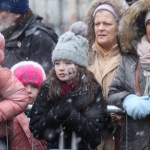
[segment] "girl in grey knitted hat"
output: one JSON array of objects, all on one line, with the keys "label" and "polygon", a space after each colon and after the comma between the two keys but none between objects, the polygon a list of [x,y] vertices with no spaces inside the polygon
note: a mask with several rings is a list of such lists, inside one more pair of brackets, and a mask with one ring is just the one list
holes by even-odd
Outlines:
[{"label": "girl in grey knitted hat", "polygon": [[71,26],[69,31],[63,34],[59,39],[58,43],[55,48],[52,55],[52,59],[54,64],[54,69],[50,71],[48,78],[43,84],[31,111],[31,117],[30,128],[33,133],[33,135],[39,139],[44,139],[50,143],[49,148],[52,149],[57,149],[61,146],[58,144],[59,136],[61,132],[60,127],[63,129],[64,141],[63,146],[64,144],[64,149],[71,149],[71,139],[73,138],[76,144],[76,150],[87,150],[96,149],[97,145],[101,142],[101,135],[110,133],[112,129],[110,117],[107,114],[107,107],[102,95],[102,91],[101,88],[95,79],[92,73],[86,69],[88,62],[88,42],[85,37],[87,32],[87,25],[82,22],[77,22]]}]

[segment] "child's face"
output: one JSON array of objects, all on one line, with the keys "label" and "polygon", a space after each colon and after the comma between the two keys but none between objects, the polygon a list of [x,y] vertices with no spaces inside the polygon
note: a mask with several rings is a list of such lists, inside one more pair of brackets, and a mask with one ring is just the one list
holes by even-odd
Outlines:
[{"label": "child's face", "polygon": [[56,60],[54,64],[55,66],[55,71],[57,76],[59,80],[63,81],[68,82],[75,78],[77,74],[77,66],[70,61],[66,60]]},{"label": "child's face", "polygon": [[38,93],[38,87],[35,85],[28,84],[24,84],[26,90],[29,95],[29,103],[32,104],[35,100],[36,97]]}]

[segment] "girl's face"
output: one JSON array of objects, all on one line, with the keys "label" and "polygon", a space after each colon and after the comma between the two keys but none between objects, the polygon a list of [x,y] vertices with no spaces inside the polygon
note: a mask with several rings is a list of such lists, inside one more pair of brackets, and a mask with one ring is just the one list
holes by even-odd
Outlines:
[{"label": "girl's face", "polygon": [[55,65],[55,69],[56,75],[57,76],[59,80],[66,82],[69,82],[75,78],[77,74],[77,66],[70,61],[66,60],[56,60],[54,64]]},{"label": "girl's face", "polygon": [[33,104],[33,103],[35,100],[38,93],[38,87],[35,85],[28,84],[24,84],[26,90],[29,95],[29,103],[32,104]]},{"label": "girl's face", "polygon": [[94,29],[97,42],[104,48],[107,50],[110,50],[116,43],[117,45],[117,23],[114,16],[109,12],[105,10],[100,10],[102,11],[97,12],[95,16],[94,23]]},{"label": "girl's face", "polygon": [[148,20],[146,26],[146,32],[149,43],[150,41],[150,20]]}]

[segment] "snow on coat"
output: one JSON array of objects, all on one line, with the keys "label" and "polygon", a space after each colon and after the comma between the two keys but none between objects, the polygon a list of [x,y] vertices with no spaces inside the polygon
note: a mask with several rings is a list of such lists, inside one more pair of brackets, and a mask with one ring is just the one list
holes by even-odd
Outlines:
[{"label": "snow on coat", "polygon": [[[32,108],[31,113],[30,129],[35,137],[39,139],[43,139],[43,138],[52,144],[57,146],[58,148],[58,139],[60,131],[60,125],[62,125],[63,126],[64,134],[66,145],[71,145],[71,137],[73,130],[76,134],[78,139],[80,139],[78,145],[78,150],[82,150],[84,149],[89,150],[88,145],[95,148],[101,141],[101,136],[104,136],[104,134],[109,134],[112,130],[111,120],[107,113],[107,108],[104,98],[103,100],[102,92],[100,86],[96,83],[93,82],[94,86],[94,100],[89,103],[85,105],[85,108],[82,107],[83,102],[84,104],[86,103],[84,99],[86,93],[87,92],[83,91],[77,97],[73,98],[72,104],[73,108],[72,111],[66,120],[63,121],[57,120],[53,114],[53,110],[56,104],[56,101],[52,100],[47,100],[48,87],[50,86],[45,83],[44,83],[39,92],[36,100]],[[45,137],[43,133],[47,133],[48,138]]]}]

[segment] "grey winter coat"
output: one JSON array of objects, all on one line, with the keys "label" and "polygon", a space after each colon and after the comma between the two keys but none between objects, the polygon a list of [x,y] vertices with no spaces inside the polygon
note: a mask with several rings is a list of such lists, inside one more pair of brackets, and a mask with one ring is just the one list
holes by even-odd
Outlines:
[{"label": "grey winter coat", "polygon": [[[109,105],[114,105],[118,107],[123,108],[123,101],[127,95],[131,94],[135,94],[137,95],[135,80],[136,66],[138,65],[139,72],[138,74],[139,86],[141,95],[145,94],[144,93],[146,83],[146,79],[144,75],[143,74],[144,71],[140,64],[139,59],[136,52],[138,42],[142,39],[141,38],[145,33],[145,27],[144,22],[145,16],[145,12],[150,6],[150,1],[148,0],[138,0],[140,1],[134,3],[125,13],[120,23],[120,29],[119,33],[120,39],[120,44],[122,49],[122,53],[124,53],[123,57],[118,66],[115,77],[111,84],[109,88],[108,101]],[[136,120],[132,119],[130,116],[126,116],[123,125],[121,133],[121,140],[120,149],[123,150],[150,150],[150,126],[147,124],[146,119]]]},{"label": "grey winter coat", "polygon": [[[114,105],[118,107],[123,108],[122,105],[124,99],[127,95],[132,94],[136,94],[135,79],[135,73],[138,60],[138,59],[136,56],[132,55],[126,55],[125,57],[124,55],[119,65],[117,70],[116,75],[110,87],[109,88],[109,97],[108,102],[110,105]],[[126,142],[127,142],[128,146],[128,150],[145,150],[150,149],[149,144],[148,144],[150,141],[150,128],[147,123],[145,119],[139,120],[135,120],[128,116],[127,118],[127,122],[129,123],[126,124],[126,120],[124,120],[123,126],[121,134],[121,150],[126,150]],[[142,68],[139,63],[139,83],[141,95],[143,95],[145,88],[146,81],[144,76],[143,73],[143,68]],[[126,135],[127,134],[128,140],[129,141],[126,141]],[[126,131],[126,127],[127,125],[127,132]]]}]

